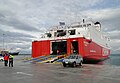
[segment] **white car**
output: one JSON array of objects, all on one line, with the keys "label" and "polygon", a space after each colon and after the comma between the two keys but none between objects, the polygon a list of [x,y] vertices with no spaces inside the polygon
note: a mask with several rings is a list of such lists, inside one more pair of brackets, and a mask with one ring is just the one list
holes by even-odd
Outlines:
[{"label": "white car", "polygon": [[74,67],[76,67],[78,65],[82,66],[83,60],[83,59],[80,55],[72,54],[71,55],[64,59],[62,63],[63,63],[63,66],[66,67],[68,65]]},{"label": "white car", "polygon": [[3,57],[0,57],[0,61],[3,61],[4,60]]}]

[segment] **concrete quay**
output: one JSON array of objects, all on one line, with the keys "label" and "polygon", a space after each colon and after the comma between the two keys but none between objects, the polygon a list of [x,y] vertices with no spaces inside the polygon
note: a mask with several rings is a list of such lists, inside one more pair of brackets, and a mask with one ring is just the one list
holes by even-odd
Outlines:
[{"label": "concrete quay", "polygon": [[62,65],[62,64],[43,63],[41,64],[33,64],[29,62],[24,62],[22,59],[23,57],[16,56],[14,60],[14,67],[4,67],[3,62],[0,62],[0,83],[120,83],[120,66],[103,65],[91,64],[83,64],[83,66],[81,67],[74,67],[76,68],[68,67],[64,68]]}]

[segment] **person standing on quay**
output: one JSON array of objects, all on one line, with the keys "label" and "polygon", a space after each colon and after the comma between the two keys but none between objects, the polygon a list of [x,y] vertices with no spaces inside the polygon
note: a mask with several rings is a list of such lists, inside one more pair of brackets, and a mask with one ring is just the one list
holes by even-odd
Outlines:
[{"label": "person standing on quay", "polygon": [[9,57],[9,67],[13,67],[13,60],[14,56],[10,54]]},{"label": "person standing on quay", "polygon": [[4,65],[7,66],[8,65],[8,61],[9,57],[8,57],[7,53],[5,53],[4,58]]}]

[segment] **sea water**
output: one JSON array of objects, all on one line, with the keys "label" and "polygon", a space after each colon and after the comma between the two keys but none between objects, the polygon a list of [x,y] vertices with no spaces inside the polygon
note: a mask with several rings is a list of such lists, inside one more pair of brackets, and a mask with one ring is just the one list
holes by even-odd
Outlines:
[{"label": "sea water", "polygon": [[108,59],[107,59],[103,61],[102,60],[103,65],[111,65],[112,67],[112,65],[116,66],[120,66],[120,54],[111,54]]}]

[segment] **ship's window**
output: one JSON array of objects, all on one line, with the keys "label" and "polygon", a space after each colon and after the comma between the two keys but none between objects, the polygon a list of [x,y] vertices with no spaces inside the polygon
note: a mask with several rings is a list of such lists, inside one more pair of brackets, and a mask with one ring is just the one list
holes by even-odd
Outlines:
[{"label": "ship's window", "polygon": [[70,28],[69,26],[68,28]]},{"label": "ship's window", "polygon": [[54,36],[56,37],[57,36],[57,32],[54,32]]},{"label": "ship's window", "polygon": [[79,28],[81,26],[79,25],[75,25],[77,26],[72,26],[72,28]]},{"label": "ship's window", "polygon": [[75,30],[69,30],[68,33],[69,31],[70,35],[75,35]]},{"label": "ship's window", "polygon": [[91,26],[91,24],[87,24],[87,27]]},{"label": "ship's window", "polygon": [[50,33],[46,33],[47,37],[51,37],[53,35]]},{"label": "ship's window", "polygon": [[82,27],[82,25],[79,26]]},{"label": "ship's window", "polygon": [[59,32],[58,34],[57,32],[57,37],[61,36],[65,36],[66,34],[66,32]]},{"label": "ship's window", "polygon": [[57,30],[57,32],[63,32],[63,30]]},{"label": "ship's window", "polygon": [[64,36],[66,35],[66,31],[62,30],[57,30],[57,34],[56,35],[57,37]]},{"label": "ship's window", "polygon": [[72,26],[72,28],[75,28],[75,26]]},{"label": "ship's window", "polygon": [[83,27],[81,25],[77,25],[75,26],[71,26],[72,28],[76,28]]},{"label": "ship's window", "polygon": [[45,36],[40,37],[43,38],[45,38]]},{"label": "ship's window", "polygon": [[83,27],[86,27],[86,24],[84,24]]}]

